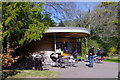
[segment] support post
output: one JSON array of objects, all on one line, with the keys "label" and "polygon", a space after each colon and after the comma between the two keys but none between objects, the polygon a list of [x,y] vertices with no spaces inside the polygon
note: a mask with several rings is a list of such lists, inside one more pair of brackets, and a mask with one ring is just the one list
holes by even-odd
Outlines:
[{"label": "support post", "polygon": [[56,54],[56,34],[54,34],[54,48]]}]

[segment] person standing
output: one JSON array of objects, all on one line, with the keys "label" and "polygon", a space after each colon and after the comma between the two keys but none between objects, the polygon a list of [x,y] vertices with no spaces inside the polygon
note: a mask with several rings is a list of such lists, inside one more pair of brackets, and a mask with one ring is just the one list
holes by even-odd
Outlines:
[{"label": "person standing", "polygon": [[93,67],[94,59],[94,55],[93,57],[94,53],[94,47],[92,46],[90,46],[90,48],[88,52],[89,54],[88,55],[89,63],[89,67]]},{"label": "person standing", "polygon": [[41,55],[37,55],[34,57],[35,65],[35,70],[41,70],[42,72],[43,68],[42,66],[43,66],[42,62],[42,58]]}]

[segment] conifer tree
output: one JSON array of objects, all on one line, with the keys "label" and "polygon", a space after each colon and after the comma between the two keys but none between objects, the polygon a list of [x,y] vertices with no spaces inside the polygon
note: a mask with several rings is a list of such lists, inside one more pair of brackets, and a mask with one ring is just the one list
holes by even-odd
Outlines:
[{"label": "conifer tree", "polygon": [[7,45],[9,42],[11,47],[15,47],[21,45],[25,43],[31,43],[29,42],[39,40],[44,36],[42,35],[48,27],[53,26],[54,26],[54,22],[53,21],[50,17],[49,14],[45,13],[44,12],[43,8],[42,8],[44,4],[45,3],[38,3],[22,2],[3,2],[2,5],[2,25],[3,27],[4,47],[7,46]]}]

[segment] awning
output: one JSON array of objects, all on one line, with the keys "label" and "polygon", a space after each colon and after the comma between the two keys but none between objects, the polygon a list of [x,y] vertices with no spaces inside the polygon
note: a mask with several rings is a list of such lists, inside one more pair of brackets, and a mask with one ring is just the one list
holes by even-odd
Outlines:
[{"label": "awning", "polygon": [[76,38],[85,37],[89,37],[90,35],[90,31],[88,29],[80,27],[49,27],[48,30],[47,30],[45,35],[47,36],[51,36],[56,35],[56,37],[71,37]]}]

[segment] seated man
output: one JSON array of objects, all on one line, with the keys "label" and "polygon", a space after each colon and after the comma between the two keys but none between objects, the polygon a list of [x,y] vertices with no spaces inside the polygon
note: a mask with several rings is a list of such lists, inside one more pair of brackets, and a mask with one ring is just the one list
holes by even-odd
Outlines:
[{"label": "seated man", "polygon": [[52,53],[50,56],[51,59],[55,62],[56,62],[58,58],[56,57],[55,53]]},{"label": "seated man", "polygon": [[56,50],[56,52],[59,56],[60,55],[63,53],[60,48]]}]

